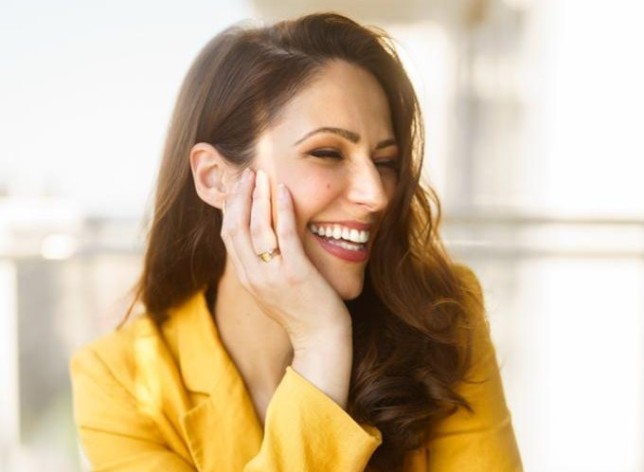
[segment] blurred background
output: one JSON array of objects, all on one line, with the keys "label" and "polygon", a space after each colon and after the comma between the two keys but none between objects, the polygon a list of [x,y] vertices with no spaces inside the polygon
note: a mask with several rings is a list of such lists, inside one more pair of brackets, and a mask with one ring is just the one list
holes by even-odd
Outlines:
[{"label": "blurred background", "polygon": [[481,279],[507,398],[527,472],[644,472],[644,147],[644,53],[644,4],[635,0],[343,0],[261,0],[60,2],[1,0],[0,5],[0,471],[84,471],[73,427],[67,366],[70,352],[117,324],[128,302],[127,292],[138,274],[152,192],[164,135],[180,82],[199,49],[225,25],[248,18],[271,20],[317,10],[335,10],[386,29],[394,37],[421,99],[428,133],[425,178],[437,188],[445,208],[443,234],[454,257],[471,265]]}]

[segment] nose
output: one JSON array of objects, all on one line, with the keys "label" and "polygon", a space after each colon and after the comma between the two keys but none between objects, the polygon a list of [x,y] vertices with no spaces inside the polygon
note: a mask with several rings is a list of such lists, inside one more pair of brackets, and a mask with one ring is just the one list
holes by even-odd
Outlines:
[{"label": "nose", "polygon": [[347,193],[349,200],[363,206],[372,212],[380,212],[385,209],[389,201],[389,197],[386,191],[382,176],[374,163],[368,158],[367,162],[357,163],[350,169],[349,182],[349,187]]}]

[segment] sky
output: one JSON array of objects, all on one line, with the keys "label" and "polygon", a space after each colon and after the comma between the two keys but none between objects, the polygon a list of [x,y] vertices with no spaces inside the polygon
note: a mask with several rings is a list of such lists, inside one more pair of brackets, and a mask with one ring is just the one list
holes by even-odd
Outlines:
[{"label": "sky", "polygon": [[203,45],[220,30],[232,23],[252,16],[252,10],[244,0],[191,1],[188,9],[181,2],[116,0],[110,2],[56,1],[1,1],[0,10],[0,192],[23,197],[60,196],[73,200],[85,214],[139,216],[147,205],[156,173],[166,129],[180,83],[191,62]]}]

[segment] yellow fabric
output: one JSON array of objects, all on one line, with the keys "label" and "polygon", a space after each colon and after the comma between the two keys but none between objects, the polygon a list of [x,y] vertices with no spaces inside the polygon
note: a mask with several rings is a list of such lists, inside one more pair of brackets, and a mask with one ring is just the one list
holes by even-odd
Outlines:
[{"label": "yellow fabric", "polygon": [[[71,365],[75,417],[82,445],[93,471],[256,472],[291,472],[320,471],[363,472],[371,455],[382,442],[380,431],[372,426],[358,424],[329,397],[289,367],[269,404],[264,429],[259,421],[244,382],[222,344],[208,310],[204,293],[198,293],[174,311],[160,331],[146,315],[90,344],[74,355]],[[487,323],[478,309],[474,350],[474,377],[487,380],[481,383],[463,384],[459,390],[472,404],[475,414],[460,411],[442,422],[424,447],[407,456],[405,471],[514,472],[522,469]],[[481,298],[480,285],[469,269],[465,275],[474,295]]]}]

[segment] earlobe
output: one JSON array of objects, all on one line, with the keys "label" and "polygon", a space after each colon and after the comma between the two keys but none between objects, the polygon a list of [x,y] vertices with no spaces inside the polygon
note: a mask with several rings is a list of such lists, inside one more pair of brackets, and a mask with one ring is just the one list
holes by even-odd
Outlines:
[{"label": "earlobe", "polygon": [[208,204],[217,208],[221,209],[228,191],[232,170],[232,166],[220,152],[213,145],[206,143],[197,143],[191,148],[190,155],[190,163],[196,192],[201,199]]}]

